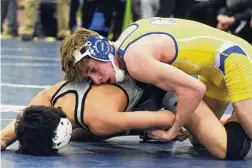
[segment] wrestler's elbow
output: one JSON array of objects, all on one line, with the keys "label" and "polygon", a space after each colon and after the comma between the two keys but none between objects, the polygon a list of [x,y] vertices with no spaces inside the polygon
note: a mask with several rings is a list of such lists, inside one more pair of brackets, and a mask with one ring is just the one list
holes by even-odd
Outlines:
[{"label": "wrestler's elbow", "polygon": [[183,87],[184,86],[180,87],[179,86],[176,90],[176,92],[179,98],[180,97],[183,95],[183,97],[188,97],[188,99],[194,98],[192,99],[200,101],[203,97],[205,93],[206,89],[206,87],[202,82],[198,81],[193,85],[188,87],[187,86]]},{"label": "wrestler's elbow", "polygon": [[104,123],[103,122],[99,122],[95,121],[97,122],[92,122],[89,126],[89,128],[95,135],[100,136],[108,135],[109,134]]},{"label": "wrestler's elbow", "polygon": [[98,136],[107,136],[120,132],[124,132],[122,131],[128,130],[128,126],[126,124],[120,123],[115,120],[115,122],[96,122],[92,123],[89,127],[94,134]]},{"label": "wrestler's elbow", "polygon": [[194,88],[195,92],[195,93],[198,99],[199,97],[200,101],[203,97],[205,93],[206,89],[206,87],[202,82],[198,81],[197,82],[197,83]]}]

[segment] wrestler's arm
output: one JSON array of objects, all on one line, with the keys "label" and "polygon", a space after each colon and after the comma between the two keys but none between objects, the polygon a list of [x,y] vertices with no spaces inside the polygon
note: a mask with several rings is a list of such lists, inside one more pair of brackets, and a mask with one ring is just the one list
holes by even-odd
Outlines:
[{"label": "wrestler's arm", "polygon": [[92,88],[87,96],[85,103],[84,121],[95,134],[101,136],[105,136],[130,130],[160,128],[167,128],[171,127],[174,121],[175,116],[172,112],[162,111],[153,112],[149,111],[125,112],[121,112],[125,110],[127,103],[127,98],[124,92],[119,88],[115,86],[111,85],[104,85],[98,87]]},{"label": "wrestler's arm", "polygon": [[[162,89],[176,92],[178,99],[177,111],[176,116],[175,122],[170,131],[170,138],[173,139],[176,135],[180,129],[195,110],[199,104],[203,96],[205,91],[205,87],[203,83],[187,74],[182,71],[181,70],[166,63],[161,62],[154,58],[143,53],[139,55],[135,55],[135,58],[128,58],[127,63],[128,70],[131,75],[136,79],[145,83],[151,83],[158,87]],[[136,56],[138,57],[136,62]]]},{"label": "wrestler's arm", "polygon": [[[16,136],[15,127],[16,119],[15,119],[9,123],[6,127],[1,130],[1,150],[4,150],[10,145],[14,142],[16,141]],[[45,89],[37,94],[32,100],[29,105],[29,106],[34,105],[39,105],[50,106],[50,97],[48,96],[47,89]]]},{"label": "wrestler's arm", "polygon": [[[122,132],[114,134],[112,134],[108,136],[98,136],[93,133],[93,132],[86,130],[82,128],[78,128],[74,129],[72,134],[71,141],[82,141],[86,142],[99,141],[105,140],[110,138],[118,136],[122,136],[126,135],[126,132]],[[134,135],[136,135],[135,133]]]}]

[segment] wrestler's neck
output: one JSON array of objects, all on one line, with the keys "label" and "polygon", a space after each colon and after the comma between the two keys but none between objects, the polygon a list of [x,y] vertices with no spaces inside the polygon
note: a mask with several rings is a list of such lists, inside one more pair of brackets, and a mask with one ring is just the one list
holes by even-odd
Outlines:
[{"label": "wrestler's neck", "polygon": [[123,60],[118,54],[119,44],[118,46],[117,42],[112,42],[112,43],[115,48],[115,60],[116,64],[118,67],[119,68],[125,70],[126,68],[125,62]]}]

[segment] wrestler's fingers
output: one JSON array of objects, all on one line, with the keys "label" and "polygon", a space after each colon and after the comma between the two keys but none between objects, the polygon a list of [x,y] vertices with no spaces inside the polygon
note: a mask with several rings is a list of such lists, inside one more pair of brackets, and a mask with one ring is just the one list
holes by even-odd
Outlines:
[{"label": "wrestler's fingers", "polygon": [[147,132],[148,136],[153,139],[158,140],[165,140],[165,135],[166,131],[162,130],[150,130],[148,131]]}]

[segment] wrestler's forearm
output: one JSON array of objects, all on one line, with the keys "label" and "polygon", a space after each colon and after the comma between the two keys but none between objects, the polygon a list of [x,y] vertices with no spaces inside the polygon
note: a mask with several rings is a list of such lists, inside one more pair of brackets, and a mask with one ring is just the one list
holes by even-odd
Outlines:
[{"label": "wrestler's forearm", "polygon": [[13,120],[10,124],[6,125],[8,126],[6,127],[2,130],[1,131],[1,150],[3,150],[14,142],[16,141],[15,125],[16,120]]},{"label": "wrestler's forearm", "polygon": [[[185,94],[177,94],[178,96],[178,101],[176,111],[177,111],[176,116],[175,123],[177,122],[183,124],[180,126],[183,126],[189,118],[191,118],[192,113],[195,111],[201,101],[202,97],[200,96],[196,96],[194,97],[190,96],[190,91],[186,91],[188,92]],[[193,92],[192,90],[191,92]]]},{"label": "wrestler's forearm", "polygon": [[[136,65],[133,67],[136,68],[129,72],[136,79],[145,83],[151,83],[160,88],[164,90],[168,90],[176,92],[178,97],[178,101],[176,117],[174,124],[172,128],[173,135],[175,135],[190,117],[197,107],[204,95],[205,87],[203,83],[175,67],[166,64],[156,60],[147,60],[145,59],[143,63],[138,65],[140,67],[135,67]],[[148,78],[147,76],[143,74],[148,74]],[[151,69],[148,67],[152,67]]]},{"label": "wrestler's forearm", "polygon": [[141,130],[146,129],[166,128],[170,128],[173,125],[175,117],[174,113],[171,112],[167,110],[162,110],[164,111],[143,111],[127,112],[123,113],[124,117],[124,122],[126,123],[130,130],[134,130],[141,129]]},{"label": "wrestler's forearm", "polygon": [[93,141],[100,141],[108,139],[113,137],[120,136],[124,136],[128,134],[125,132],[115,133],[117,134],[112,134],[108,136],[98,136],[91,132],[83,129],[81,128],[77,128],[75,129],[74,129],[72,134],[71,141],[82,141],[86,142]]},{"label": "wrestler's forearm", "polygon": [[92,124],[88,127],[90,128],[92,132],[99,136],[107,136],[126,131],[133,130],[153,129],[156,128],[168,128],[172,126],[174,122],[175,115],[171,112],[166,110],[164,111],[146,111],[124,112],[116,112],[112,115],[108,115],[101,117],[101,119],[92,122]]},{"label": "wrestler's forearm", "polygon": [[[178,101],[176,111],[176,116],[175,121],[173,127],[177,129],[177,131],[184,125],[198,106],[204,95],[205,89],[205,88],[204,84],[192,77],[180,71],[176,71],[178,75],[179,78],[175,77],[173,80],[173,82],[168,80],[170,78],[164,78],[164,80],[157,83],[156,85],[161,88],[165,90],[169,90],[170,89],[176,93]],[[181,79],[184,79],[183,82],[181,82]]]}]

